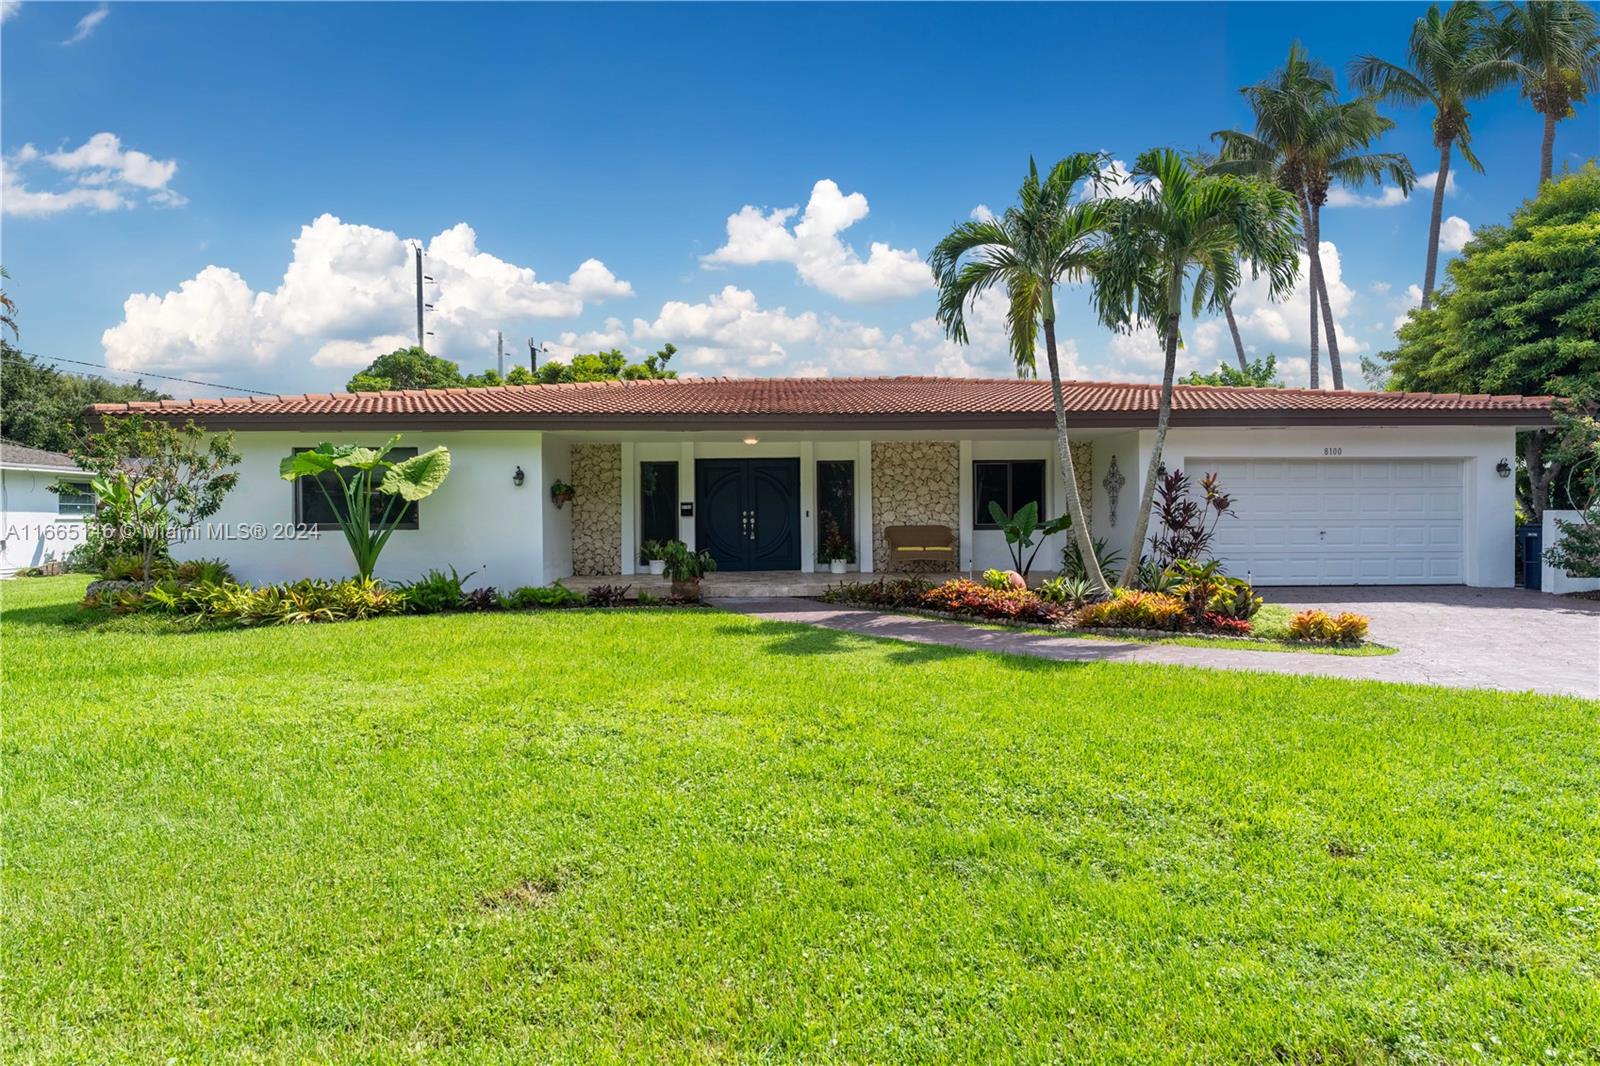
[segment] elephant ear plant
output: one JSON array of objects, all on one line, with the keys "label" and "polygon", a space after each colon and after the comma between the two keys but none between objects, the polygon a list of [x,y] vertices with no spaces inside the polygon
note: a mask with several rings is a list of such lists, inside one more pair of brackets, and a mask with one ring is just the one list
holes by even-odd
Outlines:
[{"label": "elephant ear plant", "polygon": [[1029,501],[1008,518],[997,502],[991,501],[989,505],[991,517],[1004,534],[1016,570],[1025,580],[1045,538],[1068,528],[1071,524],[1070,514],[1064,514],[1056,519],[1040,523],[1038,502]]},{"label": "elephant ear plant", "polygon": [[[379,449],[323,443],[282,460],[279,476],[288,481],[311,476],[332,510],[352,552],[361,579],[371,578],[376,563],[407,504],[424,499],[439,488],[450,471],[450,455],[442,446],[394,463],[387,458],[401,438],[397,434]],[[387,497],[374,521],[375,494]],[[330,489],[330,480],[337,483],[336,489]]]}]

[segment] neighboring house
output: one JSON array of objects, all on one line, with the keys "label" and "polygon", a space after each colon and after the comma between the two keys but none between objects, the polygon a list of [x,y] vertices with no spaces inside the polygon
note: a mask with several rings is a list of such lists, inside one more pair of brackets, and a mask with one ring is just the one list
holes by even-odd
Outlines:
[{"label": "neighboring house", "polygon": [[[291,451],[328,440],[374,446],[400,431],[408,448],[449,447],[454,465],[445,485],[410,514],[380,559],[380,575],[406,579],[436,565],[476,572],[475,583],[515,586],[577,575],[633,574],[641,541],[674,537],[716,554],[721,570],[816,571],[819,534],[833,521],[853,543],[861,572],[885,568],[885,527],[932,523],[955,529],[962,570],[1007,565],[1007,546],[988,516],[990,499],[1009,511],[1035,498],[1051,516],[1064,510],[1047,382],[1010,379],[856,378],[848,379],[691,379],[99,405],[97,413],[141,411],[238,432],[241,482],[188,555],[222,555],[243,578],[259,580],[340,575],[352,567],[336,530],[310,541],[294,536],[294,525],[326,520],[313,485],[280,481],[277,466]],[[1224,520],[1214,548],[1230,572],[1261,583],[1443,583],[1509,587],[1514,577],[1513,456],[1517,428],[1550,425],[1550,398],[1502,397],[1177,386],[1164,462],[1196,475],[1214,470],[1235,499],[1237,518]],[[1152,445],[1157,385],[1072,382],[1065,389],[1081,489],[1091,511],[1093,533],[1125,551]],[[564,507],[553,503],[550,489],[559,480],[573,484],[577,496]],[[1040,570],[1058,566],[1060,534],[1039,555]]]},{"label": "neighboring house", "polygon": [[[0,542],[0,577],[62,558],[85,539],[84,517],[94,512],[95,500],[89,489],[89,476],[66,455],[0,440]],[[77,486],[76,491],[51,492],[49,487],[64,482]]]}]

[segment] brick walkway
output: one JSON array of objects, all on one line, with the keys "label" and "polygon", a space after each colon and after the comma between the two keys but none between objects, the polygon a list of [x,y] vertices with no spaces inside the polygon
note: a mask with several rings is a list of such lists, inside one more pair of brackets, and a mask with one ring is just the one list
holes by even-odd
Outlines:
[{"label": "brick walkway", "polygon": [[1372,617],[1371,639],[1401,649],[1392,656],[1357,657],[1093,640],[1016,630],[978,628],[954,622],[825,604],[801,598],[718,599],[716,605],[760,620],[813,625],[872,636],[1061,660],[1151,663],[1517,691],[1527,690],[1600,699],[1600,604],[1510,589],[1367,588],[1268,589],[1272,601],[1298,607],[1319,606],[1332,611],[1357,610]]}]

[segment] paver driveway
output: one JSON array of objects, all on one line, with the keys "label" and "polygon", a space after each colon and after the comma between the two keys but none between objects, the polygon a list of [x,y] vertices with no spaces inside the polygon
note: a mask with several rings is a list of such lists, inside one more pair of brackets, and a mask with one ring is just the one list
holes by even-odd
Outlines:
[{"label": "paver driveway", "polygon": [[1263,589],[1272,601],[1292,606],[1358,611],[1371,617],[1371,639],[1401,649],[1393,656],[1363,657],[1269,652],[1091,640],[1017,630],[981,629],[953,622],[831,605],[803,599],[718,600],[726,608],[773,621],[799,622],[897,639],[1059,659],[1146,662],[1520,691],[1525,690],[1600,698],[1600,603],[1518,590],[1453,587],[1322,587]]}]

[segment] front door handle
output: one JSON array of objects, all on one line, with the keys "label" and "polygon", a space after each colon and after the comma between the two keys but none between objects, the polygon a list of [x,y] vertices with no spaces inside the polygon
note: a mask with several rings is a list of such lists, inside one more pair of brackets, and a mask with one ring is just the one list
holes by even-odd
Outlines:
[{"label": "front door handle", "polygon": [[756,512],[752,510],[749,514],[749,540],[756,541]]}]

